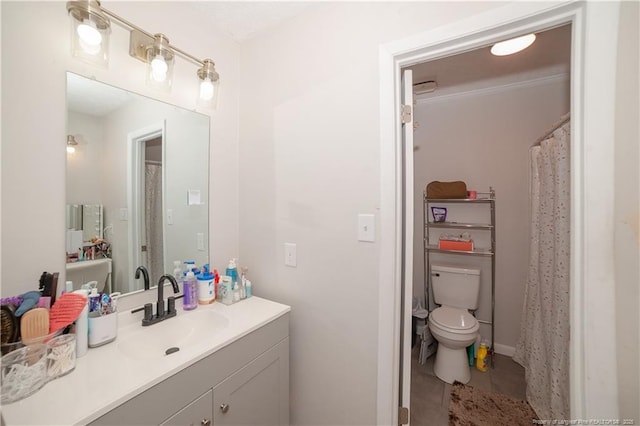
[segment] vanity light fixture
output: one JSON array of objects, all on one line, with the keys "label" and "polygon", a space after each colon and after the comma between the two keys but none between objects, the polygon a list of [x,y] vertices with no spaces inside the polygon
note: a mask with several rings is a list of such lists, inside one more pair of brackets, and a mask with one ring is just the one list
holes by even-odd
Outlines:
[{"label": "vanity light fixture", "polygon": [[[209,59],[201,60],[186,52],[170,44],[169,39],[163,34],[151,34],[125,19],[102,7],[99,0],[73,0],[67,2],[66,6],[72,21],[72,51],[74,55],[106,67],[108,56],[108,38],[110,30],[110,18],[130,29],[129,55],[146,63],[146,81],[149,86],[169,90],[172,84],[174,59],[177,55],[195,64],[199,67],[196,73],[200,84],[198,105],[212,108],[216,106],[218,89],[219,77],[213,61]],[[79,53],[76,52],[75,46],[79,46]],[[97,57],[103,60],[98,62]]]},{"label": "vanity light fixture", "polygon": [[71,154],[75,153],[76,148],[75,148],[78,144],[73,135],[68,135],[67,138],[67,142],[66,147],[67,153]]},{"label": "vanity light fixture", "polygon": [[491,49],[491,53],[496,56],[504,56],[513,54],[521,51],[525,49],[531,45],[536,40],[536,36],[534,33],[518,37],[494,44]]},{"label": "vanity light fixture", "polygon": [[215,69],[215,63],[210,59],[205,59],[201,68],[197,72],[199,83],[199,92],[198,101],[200,105],[211,108],[215,108],[217,104],[219,81],[219,76]]},{"label": "vanity light fixture", "polygon": [[107,68],[108,63],[108,47],[110,28],[110,20],[102,10],[99,1],[95,0],[76,0],[67,2],[67,8],[71,21],[71,47],[72,55],[96,65]]}]

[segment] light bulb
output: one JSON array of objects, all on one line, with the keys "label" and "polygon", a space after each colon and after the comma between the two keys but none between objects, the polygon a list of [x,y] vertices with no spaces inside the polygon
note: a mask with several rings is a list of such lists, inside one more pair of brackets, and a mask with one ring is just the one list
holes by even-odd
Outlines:
[{"label": "light bulb", "polygon": [[75,147],[71,146],[72,145],[67,145],[66,149],[67,151],[67,153],[72,154],[75,152]]},{"label": "light bulb", "polygon": [[158,82],[164,82],[167,76],[168,66],[166,62],[162,56],[159,53],[151,62],[151,73],[153,80]]},{"label": "light bulb", "polygon": [[94,54],[100,51],[100,47],[102,40],[102,36],[96,27],[95,23],[89,20],[84,20],[83,24],[79,24],[77,28],[77,32],[81,46],[87,53]]},{"label": "light bulb", "polygon": [[200,99],[207,101],[211,100],[214,96],[214,86],[210,78],[207,78],[200,82]]},{"label": "light bulb", "polygon": [[503,56],[512,54],[523,50],[530,46],[534,42],[536,38],[536,34],[530,34],[523,36],[512,39],[497,43],[491,48],[491,54],[498,56]]}]

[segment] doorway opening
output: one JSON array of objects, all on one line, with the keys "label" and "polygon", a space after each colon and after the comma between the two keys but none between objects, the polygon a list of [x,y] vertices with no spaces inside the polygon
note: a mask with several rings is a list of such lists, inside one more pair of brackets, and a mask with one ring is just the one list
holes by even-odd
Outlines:
[{"label": "doorway opening", "polygon": [[[413,79],[413,145],[405,151],[413,151],[413,166],[406,168],[413,192],[404,195],[413,200],[413,236],[407,235],[413,242],[412,292],[405,291],[405,297],[411,300],[410,402],[411,424],[448,424],[451,371],[433,371],[438,341],[430,332],[426,316],[439,306],[434,300],[432,267],[449,267],[479,272],[480,289],[476,307],[468,307],[478,323],[479,331],[467,359],[468,373],[460,370],[461,377],[470,373],[470,386],[525,400],[524,368],[512,360],[519,338],[524,296],[529,268],[529,250],[531,215],[530,188],[530,149],[570,108],[571,24],[535,31],[536,41],[525,50],[509,56],[493,56],[490,45],[409,66]],[[481,202],[451,203],[425,202],[427,184],[433,181],[464,181],[477,198],[489,198],[490,191],[494,191],[495,220],[491,220],[489,204]],[[440,238],[469,238],[474,247],[471,253],[440,251],[437,247]],[[484,373],[475,368],[476,353],[482,341],[491,349],[490,368]],[[449,210],[445,222],[434,224],[432,206]],[[568,372],[565,397],[568,403]],[[569,298],[565,302],[568,322]],[[568,286],[568,276],[563,284]]]},{"label": "doorway opening", "polygon": [[[594,309],[608,317],[615,317],[614,262],[609,248],[613,243],[613,196],[606,195],[606,202],[588,195],[597,186],[599,193],[614,194],[614,147],[610,141],[615,139],[616,48],[617,44],[619,5],[607,3],[574,3],[553,6],[532,3],[529,9],[513,2],[494,11],[459,21],[414,37],[396,41],[380,47],[380,156],[396,160],[381,163],[381,233],[379,300],[378,388],[378,424],[398,424],[400,408],[409,406],[409,380],[400,381],[402,360],[406,357],[405,367],[409,365],[409,350],[400,353],[401,341],[410,342],[411,317],[400,318],[402,312],[411,312],[411,297],[403,298],[403,279],[411,290],[413,268],[413,240],[404,236],[404,227],[413,226],[413,199],[403,199],[405,168],[401,159],[414,157],[403,144],[401,69],[416,64],[468,51],[509,38],[572,23],[571,112],[571,225],[570,321],[571,333],[570,362],[571,418],[595,418],[607,413],[615,414],[618,402],[615,325],[613,321],[600,321],[587,314]],[[594,333],[601,337],[596,341],[587,337]],[[598,28],[610,28],[605,35]]]},{"label": "doorway opening", "polygon": [[[129,134],[128,139],[129,152],[128,159],[129,246],[132,250],[129,254],[129,276],[133,278],[135,269],[139,266],[143,266],[149,271],[151,285],[163,274],[164,266],[165,237],[164,232],[164,209],[163,190],[165,183],[165,172],[163,166],[165,155],[165,150],[163,142],[165,138],[165,127],[164,122],[138,130]],[[141,290],[141,284],[132,279],[130,291]]]}]

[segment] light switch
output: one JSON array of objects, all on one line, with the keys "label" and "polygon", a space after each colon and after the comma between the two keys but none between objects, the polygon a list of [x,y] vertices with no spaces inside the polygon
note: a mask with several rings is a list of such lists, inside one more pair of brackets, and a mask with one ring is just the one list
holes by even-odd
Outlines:
[{"label": "light switch", "polygon": [[295,243],[285,243],[285,265],[287,266],[296,267],[297,265],[297,248]]},{"label": "light switch", "polygon": [[169,225],[173,225],[173,210],[171,209],[167,209],[167,224]]},{"label": "light switch", "polygon": [[204,245],[204,234],[202,233],[197,233],[197,250],[202,251],[204,251],[205,250]]},{"label": "light switch", "polygon": [[126,208],[120,208],[119,213],[119,217],[120,221],[127,221],[128,219],[128,209]]},{"label": "light switch", "polygon": [[372,214],[358,214],[358,240],[361,241],[371,242],[375,241],[375,216]]}]

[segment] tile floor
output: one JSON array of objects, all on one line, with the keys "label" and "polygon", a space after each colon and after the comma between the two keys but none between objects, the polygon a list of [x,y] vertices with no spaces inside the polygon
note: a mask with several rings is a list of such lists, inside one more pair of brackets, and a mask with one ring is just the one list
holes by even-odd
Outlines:
[{"label": "tile floor", "polygon": [[[418,361],[419,345],[415,346],[412,352],[411,410],[411,424],[415,426],[448,426],[448,415],[451,385],[444,382],[435,376],[433,369],[435,354],[428,358],[424,365],[420,365]],[[473,367],[471,369],[471,379],[468,385],[482,389],[504,394],[520,399],[525,399],[525,377],[524,368],[507,356],[496,354],[495,368],[489,368],[487,372],[482,372]]]}]

